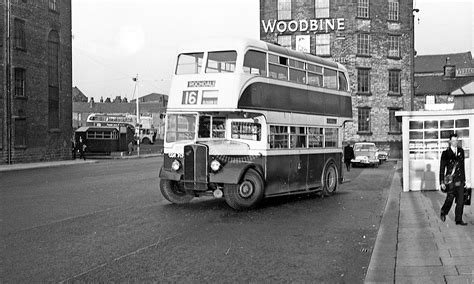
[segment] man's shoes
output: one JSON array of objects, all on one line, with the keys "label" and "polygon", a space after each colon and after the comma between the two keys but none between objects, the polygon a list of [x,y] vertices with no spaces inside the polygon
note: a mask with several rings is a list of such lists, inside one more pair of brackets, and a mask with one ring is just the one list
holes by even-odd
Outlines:
[{"label": "man's shoes", "polygon": [[441,218],[442,222],[445,222],[446,218],[446,215],[442,213],[440,215],[440,220]]},{"label": "man's shoes", "polygon": [[456,221],[456,225],[466,226],[468,224],[466,222],[462,221]]}]

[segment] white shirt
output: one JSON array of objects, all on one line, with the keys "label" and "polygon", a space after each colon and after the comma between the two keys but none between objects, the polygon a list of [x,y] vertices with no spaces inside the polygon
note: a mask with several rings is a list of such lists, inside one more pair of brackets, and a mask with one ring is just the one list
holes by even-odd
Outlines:
[{"label": "white shirt", "polygon": [[456,156],[457,154],[457,147],[452,147],[451,145],[451,149]]}]

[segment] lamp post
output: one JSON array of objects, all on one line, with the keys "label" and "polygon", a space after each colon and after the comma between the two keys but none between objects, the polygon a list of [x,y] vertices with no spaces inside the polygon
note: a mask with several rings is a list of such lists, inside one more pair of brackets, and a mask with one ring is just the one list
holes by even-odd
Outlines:
[{"label": "lamp post", "polygon": [[[5,71],[6,81],[6,100],[5,104],[6,128],[6,141],[7,155],[7,164],[12,164],[12,152],[13,142],[12,135],[13,137],[12,124],[12,86],[11,63],[12,59],[11,54],[11,0],[6,0],[5,10],[6,16],[6,26],[5,24],[6,32],[6,42],[5,53],[6,67]],[[0,127],[4,127],[1,124]],[[3,137],[0,138],[3,139]]]},{"label": "lamp post", "polygon": [[412,28],[412,43],[411,58],[412,62],[411,67],[411,87],[410,106],[410,110],[413,111],[415,110],[414,106],[415,86],[415,74],[414,76],[415,70],[415,57],[416,53],[415,48],[415,31],[414,27],[415,19],[415,13],[419,13],[419,9],[415,8],[413,9],[412,10],[412,24],[411,22]]}]

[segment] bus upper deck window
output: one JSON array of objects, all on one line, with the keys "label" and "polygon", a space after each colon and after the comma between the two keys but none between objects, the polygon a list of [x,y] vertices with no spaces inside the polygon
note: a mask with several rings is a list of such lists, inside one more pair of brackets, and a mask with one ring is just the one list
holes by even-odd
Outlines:
[{"label": "bus upper deck window", "polygon": [[326,68],[324,70],[324,75],[323,86],[327,88],[333,89],[337,89],[337,72],[338,71]]},{"label": "bus upper deck window", "polygon": [[344,73],[342,72],[338,72],[339,84],[339,90],[346,91],[348,90],[348,85],[346,77]]},{"label": "bus upper deck window", "polygon": [[266,76],[266,53],[252,50],[250,50],[245,53],[243,68],[245,73],[253,74],[257,75]]},{"label": "bus upper deck window", "polygon": [[221,51],[217,52],[209,52],[208,57],[206,68],[206,73],[222,73],[226,72],[230,73],[235,71],[236,62],[237,54],[235,51]]},{"label": "bus upper deck window", "polygon": [[200,73],[201,68],[204,54],[203,52],[199,53],[194,53],[180,54],[178,57],[177,67],[176,72],[177,75],[186,74],[196,74]]}]

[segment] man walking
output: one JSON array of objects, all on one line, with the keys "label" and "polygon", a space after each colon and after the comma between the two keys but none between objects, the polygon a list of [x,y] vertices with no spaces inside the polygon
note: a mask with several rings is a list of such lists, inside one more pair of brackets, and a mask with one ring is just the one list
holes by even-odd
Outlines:
[{"label": "man walking", "polygon": [[462,220],[463,213],[464,199],[465,172],[464,161],[464,152],[462,148],[458,146],[458,138],[457,134],[451,134],[449,140],[449,147],[441,154],[440,168],[440,172],[439,176],[440,180],[440,186],[442,191],[447,193],[446,199],[440,213],[440,217],[443,222],[446,220],[446,216],[450,210],[454,199],[456,199],[455,214],[455,224],[464,226],[468,224]]},{"label": "man walking", "polygon": [[348,144],[344,147],[344,162],[346,166],[348,173],[350,170],[351,160],[355,158],[353,149],[350,145],[350,143],[346,143]]}]

